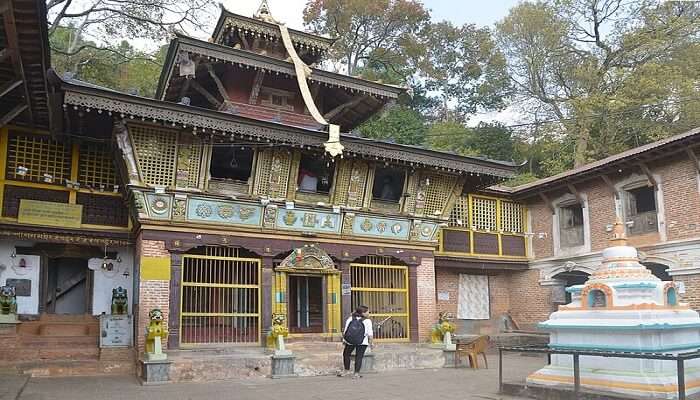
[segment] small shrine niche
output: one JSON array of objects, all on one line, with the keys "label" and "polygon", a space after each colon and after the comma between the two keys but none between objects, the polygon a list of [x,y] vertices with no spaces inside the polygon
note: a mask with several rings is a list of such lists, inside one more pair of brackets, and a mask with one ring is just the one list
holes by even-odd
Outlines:
[{"label": "small shrine niche", "polygon": [[590,290],[588,297],[589,307],[592,308],[605,308],[607,305],[607,299],[605,293],[601,290]]}]

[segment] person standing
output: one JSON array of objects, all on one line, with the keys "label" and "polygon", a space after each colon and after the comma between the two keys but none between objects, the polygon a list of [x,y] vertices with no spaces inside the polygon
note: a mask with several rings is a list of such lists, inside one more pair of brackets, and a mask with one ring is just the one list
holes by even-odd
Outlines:
[{"label": "person standing", "polygon": [[353,379],[360,378],[360,372],[362,365],[363,358],[368,346],[373,347],[373,328],[371,320],[369,319],[368,306],[359,306],[346,321],[343,333],[343,341],[345,345],[343,353],[343,357],[344,371],[339,371],[337,376],[347,376],[350,372],[351,354],[355,351],[355,359]]}]

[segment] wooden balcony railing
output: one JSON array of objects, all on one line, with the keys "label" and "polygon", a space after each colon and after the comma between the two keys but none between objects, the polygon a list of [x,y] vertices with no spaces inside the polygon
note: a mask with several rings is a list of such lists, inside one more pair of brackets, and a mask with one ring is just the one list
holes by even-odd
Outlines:
[{"label": "wooden balcony railing", "polygon": [[514,233],[479,231],[466,228],[460,228],[450,227],[441,229],[439,240],[439,253],[444,255],[465,256],[480,256],[524,259],[528,257],[527,244],[527,238],[525,234]]}]

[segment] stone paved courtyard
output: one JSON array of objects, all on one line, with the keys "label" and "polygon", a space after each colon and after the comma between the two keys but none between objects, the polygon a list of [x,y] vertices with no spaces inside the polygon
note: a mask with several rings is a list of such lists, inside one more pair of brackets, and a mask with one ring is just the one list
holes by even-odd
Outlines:
[{"label": "stone paved courtyard", "polygon": [[[498,380],[497,357],[491,356],[489,360],[490,369],[472,370],[468,369],[397,370],[390,372],[367,375],[360,380],[327,376],[275,380],[264,378],[206,383],[186,383],[144,387],[139,385],[134,377],[124,376],[110,377],[29,378],[13,375],[0,375],[0,400],[127,400],[152,399],[183,400],[195,399],[288,400],[327,399],[378,400],[438,398],[442,400],[462,399],[515,399],[517,398],[498,395]],[[506,380],[522,380],[528,374],[544,364],[544,358],[514,355],[508,355],[506,359],[504,374]]]}]

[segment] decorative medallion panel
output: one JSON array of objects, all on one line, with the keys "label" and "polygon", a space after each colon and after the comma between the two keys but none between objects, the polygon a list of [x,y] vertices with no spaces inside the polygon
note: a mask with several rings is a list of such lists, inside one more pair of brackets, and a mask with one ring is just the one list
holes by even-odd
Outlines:
[{"label": "decorative medallion panel", "polygon": [[148,211],[149,217],[155,219],[171,219],[171,212],[172,198],[170,195],[150,193],[145,193],[146,208]]},{"label": "decorative medallion panel", "polygon": [[276,221],[276,229],[286,230],[326,233],[339,234],[341,227],[341,215],[337,213],[327,212],[322,212],[315,210],[307,210],[295,208],[296,209],[281,209],[277,210]]},{"label": "decorative medallion panel", "polygon": [[371,236],[373,237],[408,240],[411,226],[411,222],[407,220],[387,219],[368,216],[356,215],[353,221],[352,234],[362,236]]},{"label": "decorative medallion panel", "polygon": [[189,198],[187,208],[187,219],[191,221],[200,221],[224,224],[255,226],[260,226],[262,222],[262,207],[258,205],[245,204],[226,201],[218,201],[199,198]]}]

